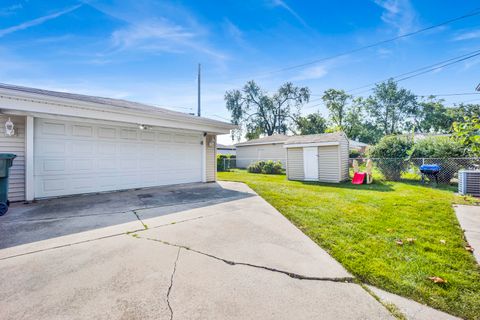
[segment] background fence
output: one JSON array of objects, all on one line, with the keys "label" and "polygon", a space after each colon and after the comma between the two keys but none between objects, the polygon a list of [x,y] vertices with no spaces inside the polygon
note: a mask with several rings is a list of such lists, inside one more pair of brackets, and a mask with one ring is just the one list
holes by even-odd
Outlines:
[{"label": "background fence", "polygon": [[[480,169],[480,158],[413,158],[409,159],[395,158],[371,158],[373,165],[373,169],[374,179],[380,179],[390,181],[415,180],[421,180],[420,166],[423,164],[436,164],[440,166],[441,170],[438,176],[439,183],[453,183],[457,182],[458,176],[458,171],[462,169]],[[238,159],[233,158],[231,159],[221,159],[218,168],[221,171],[237,168],[237,163]],[[357,160],[360,170],[364,170],[368,158],[349,158],[350,176],[353,177],[353,170],[352,168],[353,160]],[[251,163],[259,160],[257,159],[251,159]],[[275,159],[281,161],[285,159]]]},{"label": "background fence", "polygon": [[[372,158],[373,166],[374,167],[373,172],[377,179],[382,179],[390,181],[413,180],[420,180],[422,175],[420,171],[420,166],[424,164],[438,164],[441,168],[438,177],[439,183],[447,183],[456,182],[458,178],[458,171],[462,169],[480,169],[480,158],[413,158],[409,159],[393,158]],[[353,160],[357,160],[361,169],[363,169],[368,158],[350,158],[349,163],[350,169],[352,166]],[[350,170],[350,174],[353,175],[353,170]]]}]

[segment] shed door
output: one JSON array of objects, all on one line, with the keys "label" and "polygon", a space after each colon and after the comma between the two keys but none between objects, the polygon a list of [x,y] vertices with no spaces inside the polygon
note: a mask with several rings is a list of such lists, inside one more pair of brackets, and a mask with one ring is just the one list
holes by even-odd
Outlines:
[{"label": "shed door", "polygon": [[318,147],[307,147],[303,148],[304,170],[305,180],[318,180]]},{"label": "shed door", "polygon": [[119,125],[115,123],[107,125],[83,122],[70,122],[59,120],[35,119],[34,153],[35,197],[46,197],[136,188],[173,184],[197,182],[202,181],[202,134],[194,132],[174,131],[140,130],[136,126]]}]

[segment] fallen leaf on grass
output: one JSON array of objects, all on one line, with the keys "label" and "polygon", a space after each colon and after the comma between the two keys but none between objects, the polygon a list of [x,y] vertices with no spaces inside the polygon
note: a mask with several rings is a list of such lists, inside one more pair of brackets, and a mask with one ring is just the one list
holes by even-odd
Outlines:
[{"label": "fallen leaf on grass", "polygon": [[441,239],[440,242],[442,244],[446,244],[446,240]]},{"label": "fallen leaf on grass", "polygon": [[440,277],[434,276],[427,278],[437,284],[440,284],[447,283],[447,280],[444,279]]},{"label": "fallen leaf on grass", "polygon": [[474,250],[474,248],[472,246],[468,245],[464,247],[466,248],[465,249],[470,252],[473,252]]}]

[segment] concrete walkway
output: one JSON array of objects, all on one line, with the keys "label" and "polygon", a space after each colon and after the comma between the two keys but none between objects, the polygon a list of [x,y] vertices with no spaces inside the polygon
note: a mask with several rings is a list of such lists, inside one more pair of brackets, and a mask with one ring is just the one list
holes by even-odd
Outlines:
[{"label": "concrete walkway", "polygon": [[260,197],[243,184],[222,182],[218,184],[165,188],[83,197],[83,201],[90,205],[88,211],[81,205],[82,197],[54,200],[27,206],[18,205],[1,220],[0,259],[0,319],[288,319],[394,319],[387,309],[360,286],[352,282],[353,278],[345,269]]},{"label": "concrete walkway", "polygon": [[461,227],[464,231],[465,237],[467,241],[474,249],[473,253],[478,263],[480,263],[480,206],[476,206],[456,205],[454,208]]}]

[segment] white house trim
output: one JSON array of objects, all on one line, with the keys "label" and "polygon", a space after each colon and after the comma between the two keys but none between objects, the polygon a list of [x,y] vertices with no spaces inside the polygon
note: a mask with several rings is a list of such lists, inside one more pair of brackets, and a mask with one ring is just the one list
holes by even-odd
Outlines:
[{"label": "white house trim", "polygon": [[202,144],[202,182],[206,182],[207,181],[206,166],[206,152],[207,154],[206,147],[207,149],[206,141],[207,143],[206,139],[207,135],[205,134],[203,135]]},{"label": "white house trim", "polygon": [[82,101],[33,94],[22,92],[20,96],[18,92],[11,93],[10,90],[0,88],[0,109],[11,109],[28,113],[47,114],[95,119],[141,124],[181,129],[185,129],[211,132],[217,134],[226,134],[237,127],[234,125],[214,120],[197,117],[184,114],[177,114],[168,112],[161,109],[155,110],[145,110],[91,103]]},{"label": "white house trim", "polygon": [[30,116],[27,116],[25,126],[25,200],[30,201],[34,200],[35,196],[34,190],[34,117]]}]

